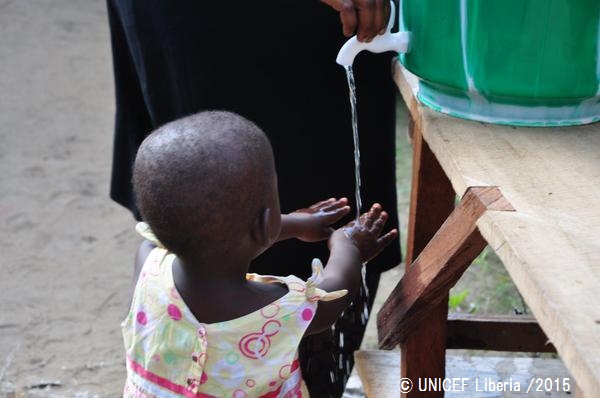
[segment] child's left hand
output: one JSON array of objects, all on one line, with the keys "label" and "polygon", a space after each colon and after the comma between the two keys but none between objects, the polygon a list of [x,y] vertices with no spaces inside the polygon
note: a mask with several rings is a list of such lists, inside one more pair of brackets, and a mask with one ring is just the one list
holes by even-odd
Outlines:
[{"label": "child's left hand", "polygon": [[316,203],[307,208],[299,209],[285,216],[284,221],[290,229],[290,234],[298,239],[307,242],[316,242],[328,239],[334,230],[330,226],[346,215],[350,210],[347,198],[336,199],[331,197],[330,199]]}]

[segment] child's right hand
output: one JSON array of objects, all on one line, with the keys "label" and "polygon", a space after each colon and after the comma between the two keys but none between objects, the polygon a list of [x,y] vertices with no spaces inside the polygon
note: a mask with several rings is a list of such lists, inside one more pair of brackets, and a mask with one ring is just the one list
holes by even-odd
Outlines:
[{"label": "child's right hand", "polygon": [[379,204],[374,204],[368,212],[334,232],[329,239],[330,256],[317,287],[327,292],[332,292],[337,290],[344,289],[348,291],[347,295],[335,300],[320,303],[315,317],[312,321],[305,334],[306,335],[325,330],[333,324],[352,301],[359,289],[361,282],[361,269],[360,265],[374,258],[389,244],[396,238],[398,231],[393,229],[382,236],[383,229],[388,217]]},{"label": "child's right hand", "polygon": [[396,238],[398,233],[397,229],[393,229],[380,237],[387,220],[388,215],[379,204],[375,203],[368,212],[361,215],[358,220],[354,220],[334,232],[329,242],[330,246],[335,244],[335,240],[345,238],[350,240],[358,250],[360,254],[360,261],[364,263],[374,258],[388,245]]}]

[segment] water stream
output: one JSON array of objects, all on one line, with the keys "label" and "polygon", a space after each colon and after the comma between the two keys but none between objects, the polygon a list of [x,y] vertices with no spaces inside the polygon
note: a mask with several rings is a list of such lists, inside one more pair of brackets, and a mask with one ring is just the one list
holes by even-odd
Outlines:
[{"label": "water stream", "polygon": [[[362,205],[361,192],[360,159],[360,154],[356,102],[357,104],[356,86],[352,66],[345,66],[349,90],[349,95],[351,107],[351,117],[353,133],[354,147],[355,175],[355,187],[356,209],[356,221],[360,217]],[[360,321],[362,325],[366,325],[369,315],[367,304],[369,300],[369,290],[366,283],[366,263],[364,263],[361,270],[362,280],[362,288],[365,294],[359,293],[364,299],[352,304],[358,306],[361,301],[363,305],[363,309],[360,313]],[[343,346],[343,341],[340,342]]]},{"label": "water stream", "polygon": [[356,96],[356,89],[354,76],[352,67],[351,65],[346,67],[346,72],[349,89],[349,95],[351,107],[351,117],[353,133],[354,147],[355,175],[355,189],[356,211],[356,220],[360,217],[362,205],[361,192],[360,160],[360,154],[359,141],[357,117],[357,110],[356,105],[357,101]]}]

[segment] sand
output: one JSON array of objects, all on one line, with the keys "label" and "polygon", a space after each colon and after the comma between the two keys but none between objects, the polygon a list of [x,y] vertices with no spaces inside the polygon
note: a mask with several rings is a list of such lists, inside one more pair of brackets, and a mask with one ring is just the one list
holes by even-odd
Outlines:
[{"label": "sand", "polygon": [[133,251],[139,241],[133,231],[133,220],[127,212],[108,199],[114,108],[112,68],[106,6],[103,1],[35,0],[0,1],[0,244],[3,254],[0,269],[0,396],[89,397],[115,397],[119,395],[124,377],[124,366],[119,324],[126,312],[131,278]]}]

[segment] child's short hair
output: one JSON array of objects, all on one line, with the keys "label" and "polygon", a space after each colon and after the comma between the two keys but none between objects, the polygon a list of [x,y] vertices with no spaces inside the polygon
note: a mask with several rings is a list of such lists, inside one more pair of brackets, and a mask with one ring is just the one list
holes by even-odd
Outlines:
[{"label": "child's short hair", "polygon": [[272,149],[265,134],[253,123],[238,115],[223,111],[206,111],[165,124],[148,136],[140,146],[134,165],[133,184],[140,212],[159,240],[171,251],[183,257],[197,256],[207,253],[226,253],[229,247],[249,230],[264,204],[274,177],[274,170]]}]

